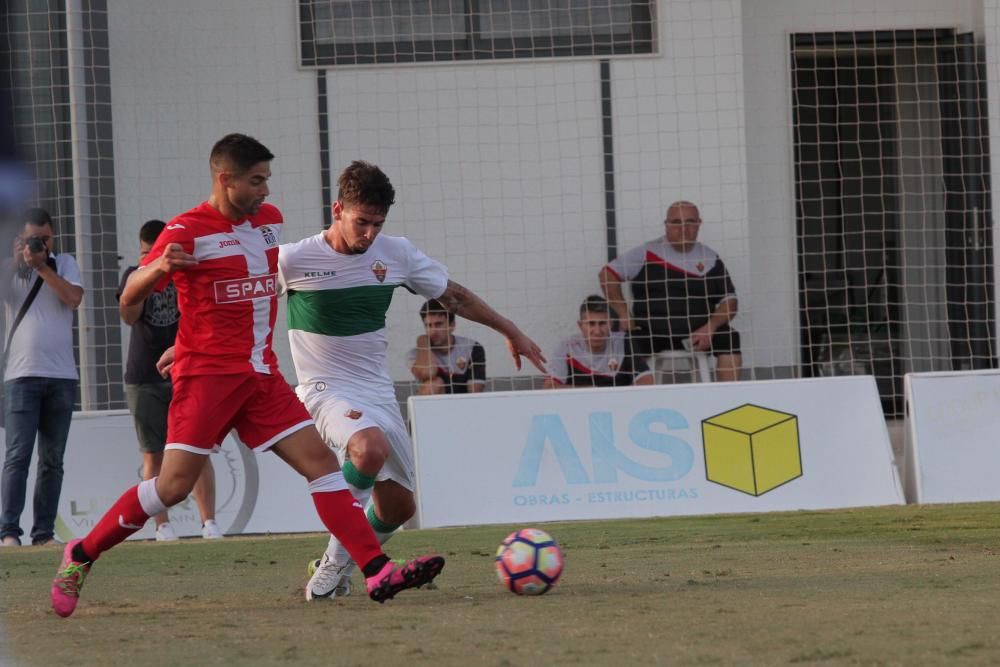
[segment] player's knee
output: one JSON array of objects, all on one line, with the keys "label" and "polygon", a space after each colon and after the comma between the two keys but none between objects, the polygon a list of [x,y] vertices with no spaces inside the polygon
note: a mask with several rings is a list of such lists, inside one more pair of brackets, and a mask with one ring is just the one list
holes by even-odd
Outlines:
[{"label": "player's knee", "polygon": [[186,499],[192,492],[198,475],[193,476],[187,475],[179,475],[163,476],[162,474],[157,478],[156,487],[156,491],[164,505],[170,507],[179,503]]},{"label": "player's knee", "polygon": [[364,472],[371,474],[378,472],[383,466],[387,458],[387,453],[376,446],[371,447],[363,448],[352,452],[351,459],[357,469]]},{"label": "player's knee", "polygon": [[367,429],[356,434],[352,437],[348,447],[351,460],[357,469],[369,473],[374,473],[381,469],[388,457],[390,449],[389,444],[383,433],[377,429]]}]

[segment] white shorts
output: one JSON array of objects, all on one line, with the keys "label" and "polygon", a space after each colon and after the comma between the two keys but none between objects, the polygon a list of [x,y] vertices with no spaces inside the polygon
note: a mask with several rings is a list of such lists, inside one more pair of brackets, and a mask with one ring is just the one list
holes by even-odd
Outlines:
[{"label": "white shorts", "polygon": [[348,440],[358,431],[372,427],[379,428],[384,434],[390,446],[390,453],[384,465],[376,476],[376,481],[392,480],[413,492],[414,488],[414,465],[411,439],[397,404],[374,404],[361,399],[347,397],[322,383],[297,386],[296,392],[315,422],[316,426],[324,440],[335,451],[342,466],[346,459]]}]

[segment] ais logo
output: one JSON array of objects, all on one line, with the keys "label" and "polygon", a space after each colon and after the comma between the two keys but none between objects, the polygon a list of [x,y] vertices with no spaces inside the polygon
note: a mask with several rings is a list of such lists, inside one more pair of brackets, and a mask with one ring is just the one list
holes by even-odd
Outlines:
[{"label": "ais logo", "polygon": [[[615,444],[615,434],[612,412],[591,412],[588,417],[589,443],[573,443],[560,416],[555,414],[536,415],[522,451],[513,483],[513,487],[529,487],[537,484],[543,457],[547,450],[551,450],[566,482],[572,484],[608,483],[618,481],[619,472],[637,479],[652,482],[667,482],[681,479],[691,471],[694,459],[693,449],[686,441],[671,433],[688,429],[688,422],[682,414],[672,409],[649,409],[638,412],[629,420],[627,432],[630,446],[656,453],[663,462],[658,465],[643,464],[635,460]],[[579,445],[589,446],[591,465],[588,471],[580,454]]]}]

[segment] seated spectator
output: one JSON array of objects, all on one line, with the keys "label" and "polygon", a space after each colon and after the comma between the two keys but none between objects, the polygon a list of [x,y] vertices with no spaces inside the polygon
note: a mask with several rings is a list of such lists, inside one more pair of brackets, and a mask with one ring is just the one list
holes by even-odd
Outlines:
[{"label": "seated spectator", "polygon": [[[679,201],[670,206],[666,214],[664,236],[631,249],[605,266],[600,273],[602,290],[620,319],[622,331],[630,331],[638,354],[646,356],[664,350],[690,349],[713,354],[717,358],[716,377],[719,381],[739,380],[742,364],[739,333],[729,325],[736,315],[738,304],[734,286],[722,260],[715,251],[697,240],[702,221],[697,207],[689,201]],[[633,312],[629,314],[621,286],[625,282],[632,284]]]},{"label": "seated spectator", "polygon": [[430,299],[421,306],[420,314],[426,332],[417,338],[416,347],[409,352],[407,358],[413,375],[420,383],[417,393],[421,395],[475,393],[485,391],[486,370],[485,351],[481,344],[472,339],[454,335],[455,325],[455,314],[446,310],[437,299]]},{"label": "seated spectator", "polygon": [[562,340],[552,355],[550,363],[550,373],[543,386],[548,389],[571,386],[598,387],[640,385],[652,385],[655,379],[643,359],[634,355],[629,338],[624,333],[612,331],[612,314],[608,302],[597,294],[586,297],[580,308],[578,326],[581,332]]}]

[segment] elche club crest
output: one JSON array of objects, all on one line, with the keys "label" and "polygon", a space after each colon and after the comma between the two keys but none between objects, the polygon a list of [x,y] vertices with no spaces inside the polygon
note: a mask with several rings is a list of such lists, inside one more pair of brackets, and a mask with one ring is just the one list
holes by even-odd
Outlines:
[{"label": "elche club crest", "polygon": [[699,273],[704,271],[705,267],[705,263],[703,261],[699,261],[696,266],[697,269]]},{"label": "elche club crest", "polygon": [[458,370],[463,371],[467,368],[468,364],[468,360],[464,357],[459,357],[455,363]]},{"label": "elche club crest", "polygon": [[608,368],[613,372],[617,372],[620,366],[619,360],[615,359],[610,359],[608,363]]},{"label": "elche club crest", "polygon": [[381,259],[377,259],[371,264],[371,269],[375,277],[378,281],[380,283],[384,282],[388,271],[387,265]]}]

